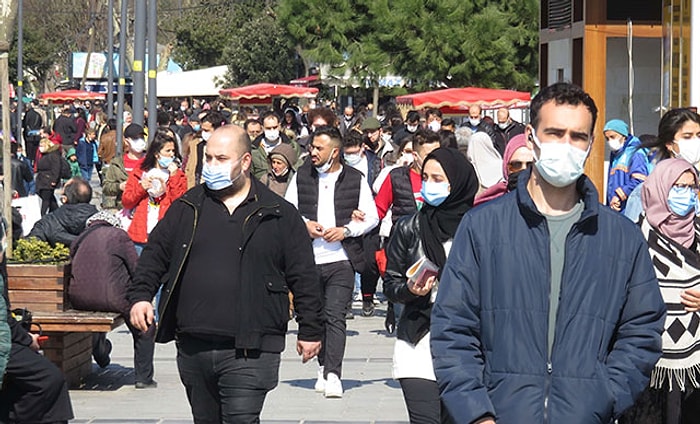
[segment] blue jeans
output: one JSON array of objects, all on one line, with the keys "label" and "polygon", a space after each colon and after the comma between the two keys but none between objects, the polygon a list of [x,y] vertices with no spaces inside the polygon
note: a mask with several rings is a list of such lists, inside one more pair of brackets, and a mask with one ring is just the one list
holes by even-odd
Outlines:
[{"label": "blue jeans", "polygon": [[271,390],[278,385],[280,354],[256,351],[246,351],[234,348],[233,342],[212,341],[184,335],[179,335],[177,342],[177,363],[180,376],[190,403],[195,424],[248,424],[258,423],[266,395]]}]

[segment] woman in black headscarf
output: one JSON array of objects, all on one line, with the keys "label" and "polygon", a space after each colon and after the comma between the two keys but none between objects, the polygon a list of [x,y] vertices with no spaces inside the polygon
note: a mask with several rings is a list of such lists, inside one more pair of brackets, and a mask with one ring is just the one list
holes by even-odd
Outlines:
[{"label": "woman in black headscarf", "polygon": [[[440,402],[439,392],[433,369],[429,341],[430,314],[437,293],[439,277],[447,258],[453,237],[464,214],[471,208],[479,186],[478,178],[473,167],[457,149],[441,148],[429,154],[423,161],[421,198],[423,203],[418,212],[397,222],[387,248],[387,268],[384,280],[384,293],[391,302],[404,304],[397,329],[397,340],[395,345],[393,375],[401,384],[411,423],[451,423],[452,421]],[[435,266],[436,272],[425,278],[419,278],[415,281],[408,279],[408,271],[414,264],[427,259]]]}]

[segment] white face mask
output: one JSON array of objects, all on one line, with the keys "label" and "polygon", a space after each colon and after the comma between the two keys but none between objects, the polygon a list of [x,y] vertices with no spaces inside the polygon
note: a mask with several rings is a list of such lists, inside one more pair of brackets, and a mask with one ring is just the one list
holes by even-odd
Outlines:
[{"label": "white face mask", "polygon": [[356,153],[352,154],[344,154],[344,158],[346,163],[349,165],[354,167],[360,163],[362,159],[362,154],[360,153]]},{"label": "white face mask", "polygon": [[475,127],[478,126],[480,124],[481,120],[480,118],[469,118],[470,125]]},{"label": "white face mask", "polygon": [[679,153],[676,154],[676,156],[684,159],[695,166],[700,160],[700,138],[692,138],[690,139],[684,139],[673,141],[678,145]]},{"label": "white face mask", "polygon": [[268,141],[274,142],[275,141],[279,138],[279,130],[275,129],[273,130],[264,130],[265,138]]},{"label": "white face mask", "polygon": [[505,123],[498,123],[499,128],[502,128],[500,129],[505,130],[508,126],[508,122],[503,122]]},{"label": "white face mask", "polygon": [[608,145],[611,151],[616,152],[620,150],[623,146],[625,141],[621,138],[611,138],[607,140]]},{"label": "white face mask", "polygon": [[329,157],[328,161],[322,165],[318,166],[315,167],[318,172],[321,173],[327,173],[330,169],[332,165],[333,161],[332,154],[333,156],[333,150],[332,150]]},{"label": "white face mask", "polygon": [[414,157],[412,153],[402,153],[400,160],[400,161],[404,166],[408,166],[412,165],[414,161]]},{"label": "white face mask", "polygon": [[533,131],[532,136],[532,140],[540,151],[539,156],[533,151],[535,159],[535,167],[544,180],[553,186],[561,188],[568,186],[575,182],[583,173],[586,159],[590,150],[591,144],[589,144],[588,149],[584,151],[573,146],[568,143],[541,143]]},{"label": "white face mask", "polygon": [[132,139],[130,143],[130,147],[133,152],[139,154],[143,152],[146,148],[146,142],[143,138],[140,138],[136,139]]},{"label": "white face mask", "polygon": [[208,131],[202,131],[201,136],[203,141],[207,142],[210,138],[212,133]]},{"label": "white face mask", "polygon": [[440,130],[441,124],[439,121],[431,121],[428,125],[429,129],[435,132],[437,132]]},{"label": "white face mask", "polygon": [[407,131],[411,133],[415,133],[417,131],[418,127],[418,125],[407,125],[406,127]]}]

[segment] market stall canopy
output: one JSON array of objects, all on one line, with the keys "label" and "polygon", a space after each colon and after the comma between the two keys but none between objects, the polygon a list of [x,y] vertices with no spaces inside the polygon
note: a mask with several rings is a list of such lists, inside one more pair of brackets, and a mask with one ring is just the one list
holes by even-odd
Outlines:
[{"label": "market stall canopy", "polygon": [[437,108],[442,110],[447,109],[451,112],[460,111],[467,111],[470,106],[475,104],[481,106],[483,110],[496,109],[503,107],[510,108],[524,108],[528,106],[531,98],[530,93],[510,90],[469,87],[462,88],[451,88],[399,96],[396,98],[397,104],[406,106],[417,109],[426,108]]},{"label": "market stall canopy", "polygon": [[67,90],[43,93],[39,95],[40,99],[55,103],[67,103],[76,100],[105,100],[105,94],[80,90],[72,89],[71,90]]},{"label": "market stall canopy", "polygon": [[233,100],[252,99],[270,99],[275,97],[288,98],[315,98],[319,90],[312,87],[299,87],[287,85],[264,83],[247,86],[224,89],[219,92],[222,97]]},{"label": "market stall canopy", "polygon": [[156,82],[157,86],[156,89],[157,97],[182,97],[205,96],[215,97],[219,95],[220,86],[228,69],[226,65],[190,71],[182,72],[172,72],[164,71],[157,74]]}]

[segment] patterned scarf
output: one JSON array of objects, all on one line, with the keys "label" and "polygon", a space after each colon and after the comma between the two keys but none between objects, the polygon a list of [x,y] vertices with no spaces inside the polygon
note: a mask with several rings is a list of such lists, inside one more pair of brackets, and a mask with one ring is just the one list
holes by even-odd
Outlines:
[{"label": "patterned scarf", "polygon": [[[684,392],[687,381],[695,388],[700,387],[700,312],[686,312],[680,301],[682,291],[693,288],[700,288],[700,255],[671,240],[652,227],[646,218],[641,222],[641,229],[647,241],[650,255],[653,261],[663,298],[667,307],[667,313],[664,332],[662,336],[662,356],[652,373],[650,386],[656,388],[669,387],[673,389],[678,388]],[[700,238],[699,228],[695,226],[695,240]]]}]

